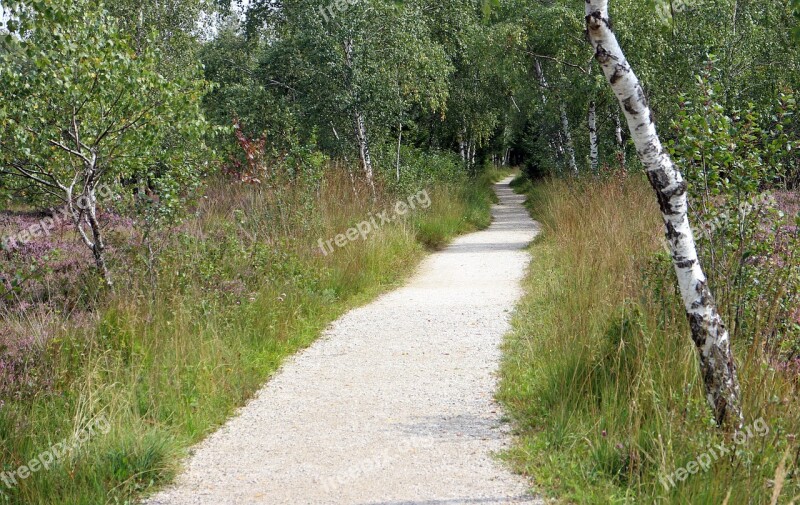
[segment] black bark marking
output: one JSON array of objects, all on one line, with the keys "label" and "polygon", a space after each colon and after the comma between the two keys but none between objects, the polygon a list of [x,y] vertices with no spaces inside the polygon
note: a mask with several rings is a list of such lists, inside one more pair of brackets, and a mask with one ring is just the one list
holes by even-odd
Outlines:
[{"label": "black bark marking", "polygon": [[630,72],[630,67],[623,62],[615,65],[613,73],[609,79],[611,84],[614,85],[627,74]]},{"label": "black bark marking", "polygon": [[680,238],[682,234],[676,230],[674,226],[668,219],[665,223],[666,233],[665,232],[666,237],[669,241],[674,242]]},{"label": "black bark marking", "polygon": [[688,189],[688,185],[686,181],[682,181],[670,190],[664,190],[664,195],[671,199],[677,196],[685,195]]},{"label": "black bark marking", "polygon": [[[686,191],[686,187],[685,182],[681,182],[677,187],[669,191],[666,190],[669,184],[669,178],[663,168],[647,171],[648,178],[656,194],[660,209],[663,215],[670,216],[680,213],[673,208],[671,200],[674,195]],[[650,145],[646,151],[650,152],[654,149],[654,145]]]},{"label": "black bark marking", "polygon": [[[696,347],[701,349],[705,345],[706,339],[705,322],[702,316],[698,314],[688,314],[688,318],[691,330],[691,335]],[[701,356],[701,365],[704,360]]]},{"label": "black bark marking", "polygon": [[625,110],[625,111],[634,116],[637,115],[636,109],[635,109],[633,105],[634,98],[635,97],[631,96],[624,99],[623,100],[623,106]]},{"label": "black bark marking", "polygon": [[650,141],[647,145],[641,152],[642,156],[646,156],[654,154],[656,155],[660,154],[660,150],[655,141]]},{"label": "black bark marking", "polygon": [[649,101],[641,85],[637,83],[636,90],[637,95],[640,103],[643,108],[649,110]]},{"label": "black bark marking", "polygon": [[601,45],[603,44],[598,43],[596,49],[595,57],[601,65],[607,65],[612,58],[610,53]]}]

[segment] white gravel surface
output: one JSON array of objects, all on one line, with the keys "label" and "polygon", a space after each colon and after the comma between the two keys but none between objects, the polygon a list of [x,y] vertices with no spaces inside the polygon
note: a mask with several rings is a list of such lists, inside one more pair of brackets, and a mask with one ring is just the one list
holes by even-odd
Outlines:
[{"label": "white gravel surface", "polygon": [[175,485],[147,501],[150,505],[303,504],[422,505],[542,503],[528,494],[524,478],[512,474],[493,455],[508,443],[508,432],[500,422],[501,410],[493,399],[502,338],[509,329],[509,314],[522,293],[520,283],[530,259],[524,248],[535,236],[537,229],[506,180],[495,186],[502,203],[493,209],[494,221],[489,229],[458,238],[447,249],[427,257],[407,285],[343,316],[313,346],[293,357],[238,415],[197,447]]}]

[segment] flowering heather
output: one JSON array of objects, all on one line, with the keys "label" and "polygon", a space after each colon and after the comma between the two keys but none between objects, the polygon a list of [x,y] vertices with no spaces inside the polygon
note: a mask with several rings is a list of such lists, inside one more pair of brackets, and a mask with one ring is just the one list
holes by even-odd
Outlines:
[{"label": "flowering heather", "polygon": [[[0,339],[0,405],[8,400],[14,400],[32,396],[50,391],[53,386],[53,378],[48,366],[45,351],[45,345],[40,336],[36,336],[24,325],[14,325],[4,320],[0,325],[4,334]],[[45,332],[51,328],[39,328]]]},{"label": "flowering heather", "polygon": [[779,210],[783,211],[788,216],[797,216],[800,212],[800,194],[796,191],[781,191],[774,194],[775,199],[778,205]]},{"label": "flowering heather", "polygon": [[[94,277],[93,259],[90,251],[81,240],[72,223],[67,221],[58,221],[48,235],[43,234],[25,242],[6,242],[0,252],[0,307],[7,311],[23,313],[32,307],[44,304],[52,309],[72,312],[81,299],[86,280]],[[51,216],[50,212],[7,213],[0,213],[0,237],[13,236]],[[109,235],[107,242],[111,259],[118,248],[116,239],[129,240],[132,236],[132,220],[105,211],[100,214],[100,219]]]}]

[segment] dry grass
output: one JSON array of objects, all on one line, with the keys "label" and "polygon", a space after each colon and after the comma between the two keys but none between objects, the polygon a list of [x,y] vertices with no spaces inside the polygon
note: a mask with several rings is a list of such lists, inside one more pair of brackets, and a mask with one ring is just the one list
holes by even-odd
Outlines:
[{"label": "dry grass", "polygon": [[[793,438],[786,436],[800,429],[797,392],[791,377],[771,369],[762,351],[747,342],[733,342],[740,368],[748,426],[761,417],[771,431],[765,436],[755,433],[730,456],[717,459],[708,467],[670,485],[668,477],[720,443],[736,444],[713,427],[698,375],[696,354],[676,289],[670,260],[662,245],[662,225],[651,191],[643,178],[633,177],[625,181],[549,181],[526,187],[534,217],[544,224],[544,237],[533,246],[534,264],[527,283],[528,294],[515,317],[515,330],[507,342],[501,394],[519,430],[519,444],[507,455],[519,470],[531,475],[544,492],[577,503],[666,503],[719,504],[770,503],[772,481],[786,448],[797,451]],[[788,462],[781,492],[785,498],[799,492],[793,462]]]},{"label": "dry grass", "polygon": [[263,384],[287,356],[310,344],[329,322],[348,309],[399,283],[423,254],[432,229],[444,239],[488,223],[489,187],[466,179],[457,184],[434,184],[428,188],[432,205],[325,256],[321,253],[317,240],[331,238],[406,196],[384,189],[375,203],[362,188],[356,195],[347,174],[329,169],[325,178],[281,181],[271,186],[246,186],[221,180],[213,181],[190,219],[177,228],[158,235],[151,243],[155,256],[150,276],[148,248],[133,244],[120,249],[123,260],[116,262],[117,290],[75,328],[62,318],[59,334],[50,334],[45,347],[47,387],[17,399],[8,399],[0,409],[0,449],[4,470],[15,470],[58,441],[73,436],[91,417],[103,414],[112,427],[110,433],[94,437],[71,457],[10,487],[0,484],[10,503],[26,505],[124,503],[170,479],[187,448],[212,431]]}]

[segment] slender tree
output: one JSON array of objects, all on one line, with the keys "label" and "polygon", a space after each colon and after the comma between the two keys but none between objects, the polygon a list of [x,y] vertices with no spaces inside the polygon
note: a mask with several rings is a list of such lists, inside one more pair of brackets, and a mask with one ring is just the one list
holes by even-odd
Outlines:
[{"label": "slender tree", "polygon": [[596,103],[593,99],[589,104],[588,113],[588,126],[590,146],[590,164],[593,173],[598,173],[599,161],[599,155],[596,112]]},{"label": "slender tree", "polygon": [[718,311],[699,260],[688,216],[687,184],[660,142],[645,94],[639,81],[625,57],[612,29],[608,9],[608,0],[587,0],[585,13],[588,37],[595,51],[595,55],[624,111],[633,140],[658,200],[666,228],[666,234],[693,338],[698,350],[707,399],[718,423],[740,427],[742,423],[739,386],[734,360],[730,348],[729,333]]},{"label": "slender tree", "polygon": [[569,120],[567,114],[566,105],[562,103],[560,106],[560,115],[565,143],[570,169],[574,174],[578,174],[578,169],[575,156],[575,151],[570,129]]},{"label": "slender tree", "polygon": [[158,72],[156,53],[146,52],[137,57],[110,15],[90,0],[73,0],[53,2],[8,2],[12,15],[19,20],[19,44],[36,64],[0,56],[0,157],[0,175],[22,180],[46,201],[65,205],[84,244],[91,250],[97,269],[110,287],[112,281],[106,258],[106,244],[98,204],[99,189],[105,185],[120,185],[123,180],[146,176],[160,196],[162,213],[168,213],[197,182],[197,164],[192,160],[193,153],[204,153],[202,138],[206,127],[199,108],[204,85],[200,81],[180,79],[169,81]]},{"label": "slender tree", "polygon": [[626,170],[626,159],[625,146],[623,136],[623,130],[621,121],[618,113],[614,112],[615,134],[615,138],[616,144],[618,151],[618,160],[623,170]]}]

